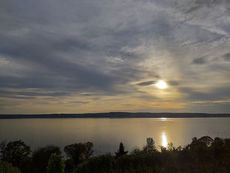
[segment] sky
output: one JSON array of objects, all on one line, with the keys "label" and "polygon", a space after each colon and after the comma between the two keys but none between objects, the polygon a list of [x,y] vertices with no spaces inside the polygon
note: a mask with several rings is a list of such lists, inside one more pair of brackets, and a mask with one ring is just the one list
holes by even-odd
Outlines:
[{"label": "sky", "polygon": [[[224,0],[80,0],[0,0],[0,114],[9,114],[20,113],[25,114],[36,113],[77,113],[100,112],[119,112],[123,111],[136,112],[194,112],[217,113],[230,113],[230,0]],[[163,89],[158,87],[159,81],[163,81],[168,86]]]}]

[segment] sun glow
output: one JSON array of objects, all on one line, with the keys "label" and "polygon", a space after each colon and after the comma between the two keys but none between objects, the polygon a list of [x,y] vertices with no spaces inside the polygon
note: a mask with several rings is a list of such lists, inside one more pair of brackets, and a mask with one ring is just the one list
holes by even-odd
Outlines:
[{"label": "sun glow", "polygon": [[159,81],[155,84],[157,88],[162,89],[168,88],[167,87],[167,83],[165,81],[161,80]]}]

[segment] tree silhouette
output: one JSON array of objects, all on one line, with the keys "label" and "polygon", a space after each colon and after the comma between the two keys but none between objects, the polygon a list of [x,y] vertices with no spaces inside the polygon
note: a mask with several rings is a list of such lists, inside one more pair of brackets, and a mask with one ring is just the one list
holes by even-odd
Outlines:
[{"label": "tree silhouette", "polygon": [[6,141],[2,141],[0,144],[0,159],[3,160],[3,157],[5,149],[7,144],[6,145]]},{"label": "tree silhouette", "polygon": [[12,164],[5,162],[0,162],[0,173],[21,173],[21,172],[17,167],[13,167]]},{"label": "tree silhouette", "polygon": [[147,138],[146,140],[147,144],[144,148],[144,151],[148,153],[151,152],[156,151],[155,143],[153,139],[151,138]]},{"label": "tree silhouette", "polygon": [[[118,151],[116,152],[116,156],[110,155],[112,154],[91,157],[93,150],[92,151],[93,144],[89,142],[87,143],[78,143],[69,145],[65,147],[67,158],[64,165],[59,148],[54,146],[49,146],[38,149],[32,154],[32,158],[30,158],[30,148],[21,141],[15,141],[7,143],[6,142],[0,143],[0,154],[1,158],[0,163],[0,173],[20,173],[20,169],[24,173],[65,173],[89,173],[93,172],[94,173],[141,173],[143,172],[148,173],[153,172],[164,173],[169,172],[173,173],[180,172],[208,172],[226,173],[230,171],[230,139],[215,138],[214,140],[208,136],[204,136],[200,138],[193,138],[192,142],[186,146],[175,148],[172,144],[162,150],[156,150],[154,142],[152,138],[148,138],[146,147],[142,150],[136,149],[128,155],[122,142],[120,143]],[[42,169],[47,165],[46,170]]]},{"label": "tree silhouette", "polygon": [[127,150],[126,152],[123,144],[122,141],[119,146],[119,148],[117,152],[115,152],[116,156],[117,157],[121,157],[119,156],[125,155],[129,152]]},{"label": "tree silhouette", "polygon": [[47,173],[64,173],[65,167],[64,161],[62,159],[61,155],[57,155],[56,153],[53,153],[50,157],[47,168]]},{"label": "tree silhouette", "polygon": [[89,142],[85,143],[85,148],[84,159],[88,159],[92,156],[93,152],[93,148],[92,150],[93,146],[93,143],[92,142]]},{"label": "tree silhouette", "polygon": [[77,143],[65,146],[64,149],[64,151],[69,158],[73,161],[75,166],[77,165],[81,162],[85,160],[89,159],[89,158],[93,153],[93,143],[89,142],[85,143]]},{"label": "tree silhouette", "polygon": [[45,146],[47,147],[40,148],[33,152],[32,157],[33,169],[34,173],[42,173],[46,172],[47,167],[49,159],[51,155],[51,154],[56,153],[57,155],[61,155],[61,151],[60,151],[59,147],[55,146]]},{"label": "tree silhouette", "polygon": [[13,164],[13,166],[15,166],[23,170],[23,168],[26,164],[30,158],[29,159],[29,155],[31,152],[30,147],[26,145],[23,141],[19,140],[17,141],[9,142],[9,143],[1,148],[1,154],[2,160]]},{"label": "tree silhouette", "polygon": [[115,173],[114,168],[114,157],[112,155],[108,154],[104,155],[98,156],[92,158],[85,162],[84,162],[77,167],[72,173]]},{"label": "tree silhouette", "polygon": [[208,147],[211,146],[214,141],[211,137],[208,136],[204,136],[200,138],[199,137],[198,142],[202,143]]}]

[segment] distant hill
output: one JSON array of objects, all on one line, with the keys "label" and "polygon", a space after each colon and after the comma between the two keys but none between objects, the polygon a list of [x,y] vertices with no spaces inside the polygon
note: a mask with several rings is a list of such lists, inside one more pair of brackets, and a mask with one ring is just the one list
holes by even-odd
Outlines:
[{"label": "distant hill", "polygon": [[161,117],[170,118],[196,118],[203,117],[201,118],[220,117],[230,117],[230,114],[218,114],[198,113],[149,113],[139,112],[135,113],[127,112],[110,112],[106,113],[96,113],[76,114],[29,114],[31,115],[24,114],[2,114],[0,115],[0,119],[18,119],[23,118],[21,119],[30,118],[163,118]]}]

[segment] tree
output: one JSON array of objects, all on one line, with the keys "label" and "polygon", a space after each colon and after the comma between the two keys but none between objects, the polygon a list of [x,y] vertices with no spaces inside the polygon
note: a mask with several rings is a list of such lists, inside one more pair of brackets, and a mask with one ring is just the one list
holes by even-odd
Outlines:
[{"label": "tree", "polygon": [[73,172],[74,173],[115,173],[115,171],[113,171],[115,162],[114,161],[114,157],[109,154],[107,154],[105,155],[97,156],[92,158],[87,161],[80,164],[79,165]]},{"label": "tree", "polygon": [[25,164],[29,159],[29,155],[31,152],[30,147],[26,145],[23,141],[19,140],[11,142],[10,142],[1,149],[1,154],[2,160],[13,164],[13,166],[19,167],[21,169],[23,168]]},{"label": "tree", "polygon": [[58,154],[54,153],[50,156],[49,162],[48,160],[47,173],[64,173],[65,167],[64,161],[62,159],[61,155],[56,155]]},{"label": "tree", "polygon": [[20,171],[17,167],[13,167],[11,163],[4,162],[0,162],[0,173],[22,173]]},{"label": "tree", "polygon": [[144,151],[148,153],[151,152],[156,151],[155,143],[153,139],[151,138],[147,138],[146,140],[147,144],[144,148]]},{"label": "tree", "polygon": [[33,169],[35,173],[42,173],[46,172],[47,167],[49,159],[51,155],[51,154],[56,153],[57,155],[61,155],[61,151],[60,151],[59,147],[55,146],[45,146],[47,147],[40,148],[33,152],[32,157]]},{"label": "tree", "polygon": [[69,158],[73,161],[75,166],[76,166],[81,162],[90,158],[90,157],[93,153],[93,143],[89,142],[85,143],[77,143],[65,146],[64,149],[64,151]]},{"label": "tree", "polygon": [[3,160],[3,156],[6,146],[6,141],[2,141],[0,144],[0,159]]},{"label": "tree", "polygon": [[198,142],[205,144],[203,145],[206,145],[206,147],[210,147],[214,141],[211,137],[207,136],[204,136],[200,138],[199,137]]},{"label": "tree", "polygon": [[89,142],[85,143],[85,159],[89,159],[92,155],[93,153],[92,147],[93,149],[93,143]]},{"label": "tree", "polygon": [[174,146],[172,142],[168,144],[168,151],[177,151],[177,150]]},{"label": "tree", "polygon": [[119,146],[119,148],[117,152],[115,152],[116,156],[117,157],[121,157],[119,156],[125,155],[129,152],[127,150],[126,152],[123,144],[122,141]]}]

